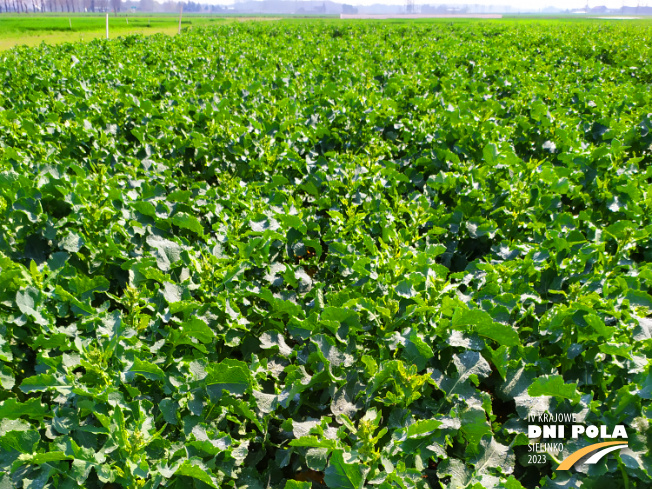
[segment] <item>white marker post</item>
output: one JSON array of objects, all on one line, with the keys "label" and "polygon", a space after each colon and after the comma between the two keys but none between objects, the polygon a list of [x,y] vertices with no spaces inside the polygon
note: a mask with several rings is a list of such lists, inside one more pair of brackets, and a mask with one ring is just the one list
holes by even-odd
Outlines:
[{"label": "white marker post", "polygon": [[69,27],[72,31],[72,27],[71,20],[69,17]]},{"label": "white marker post", "polygon": [[106,38],[108,41],[109,37],[109,15],[110,14],[106,13]]},{"label": "white marker post", "polygon": [[183,4],[180,4],[180,12],[179,19],[178,30],[178,34],[181,34],[181,26],[182,16],[183,8]]}]

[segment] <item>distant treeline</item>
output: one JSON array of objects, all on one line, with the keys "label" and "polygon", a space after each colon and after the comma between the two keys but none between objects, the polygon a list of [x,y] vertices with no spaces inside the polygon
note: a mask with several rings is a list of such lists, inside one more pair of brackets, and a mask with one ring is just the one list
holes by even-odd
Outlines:
[{"label": "distant treeline", "polygon": [[111,12],[115,13],[132,11],[141,12],[177,12],[182,4],[184,12],[223,12],[227,9],[218,5],[207,5],[196,2],[177,2],[169,0],[163,3],[152,0],[128,1],[118,0],[0,0],[0,13],[6,13],[10,12],[17,13],[58,12]]},{"label": "distant treeline", "polygon": [[112,11],[119,12],[123,4],[122,0],[0,0],[0,12],[28,13],[35,12],[108,12]]}]

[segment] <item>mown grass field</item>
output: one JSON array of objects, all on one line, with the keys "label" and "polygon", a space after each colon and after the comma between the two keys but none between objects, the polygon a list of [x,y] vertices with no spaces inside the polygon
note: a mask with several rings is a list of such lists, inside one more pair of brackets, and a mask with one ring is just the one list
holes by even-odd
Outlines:
[{"label": "mown grass field", "polygon": [[[65,42],[86,41],[105,38],[105,15],[55,13],[46,15],[32,14],[0,14],[0,50],[5,50],[17,45],[35,46],[43,42],[50,44]],[[110,13],[109,20],[110,37],[130,35],[148,35],[159,33],[173,35],[178,32],[178,14],[133,14],[121,13],[116,16]],[[247,17],[191,14],[185,14],[182,19],[182,29],[203,26],[207,26],[222,22],[253,20],[274,20],[279,16],[251,16]]]}]

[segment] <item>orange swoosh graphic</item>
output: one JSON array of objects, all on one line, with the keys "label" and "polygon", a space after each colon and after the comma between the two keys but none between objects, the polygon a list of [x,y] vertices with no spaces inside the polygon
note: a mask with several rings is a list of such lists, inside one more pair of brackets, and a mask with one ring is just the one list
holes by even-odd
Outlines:
[{"label": "orange swoosh graphic", "polygon": [[556,470],[568,470],[580,459],[587,454],[596,450],[600,448],[614,445],[626,443],[622,441],[616,441],[612,442],[604,442],[593,444],[576,451],[570,455],[565,459],[562,462]]}]

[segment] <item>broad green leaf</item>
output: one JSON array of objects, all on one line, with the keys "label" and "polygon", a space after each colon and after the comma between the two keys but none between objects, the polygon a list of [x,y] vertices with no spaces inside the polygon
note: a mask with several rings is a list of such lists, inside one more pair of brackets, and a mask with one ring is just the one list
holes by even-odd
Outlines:
[{"label": "broad green leaf", "polygon": [[201,236],[203,235],[203,228],[201,224],[197,218],[186,213],[182,212],[175,214],[172,218],[172,223],[177,226],[181,228],[188,229]]},{"label": "broad green leaf", "polygon": [[452,323],[453,328],[473,332],[479,335],[492,339],[501,345],[510,346],[517,346],[520,342],[519,337],[512,327],[495,322],[487,312],[479,310],[472,310],[461,308],[457,308],[453,316]]},{"label": "broad green leaf", "polygon": [[327,448],[311,448],[306,451],[306,463],[309,469],[316,471],[323,472],[327,464],[329,452],[331,451]]},{"label": "broad green leaf", "polygon": [[414,289],[412,284],[409,280],[404,280],[397,285],[395,289],[397,294],[402,297],[407,298],[411,298],[418,294]]},{"label": "broad green leaf", "polygon": [[289,443],[290,446],[302,447],[323,448],[336,448],[337,446],[336,441],[327,439],[320,439],[314,436],[304,436],[291,440]]},{"label": "broad green leaf", "polygon": [[515,479],[513,475],[510,475],[499,487],[502,489],[525,489],[523,485],[516,479]]},{"label": "broad green leaf", "polygon": [[156,258],[156,263],[160,270],[167,272],[176,262],[180,260],[181,254],[183,248],[176,242],[154,235],[149,235],[146,240],[147,244],[154,249],[154,255]]},{"label": "broad green leaf", "polygon": [[73,457],[62,452],[48,452],[46,453],[42,453],[32,456],[30,462],[38,465],[46,463],[55,462],[63,460],[72,460]]},{"label": "broad green leaf", "polygon": [[154,364],[150,362],[144,361],[137,357],[136,357],[132,366],[130,367],[129,372],[141,375],[146,378],[152,380],[162,380],[165,376],[165,374],[158,365]]},{"label": "broad green leaf", "polygon": [[638,396],[644,399],[652,399],[652,371],[650,371],[644,379],[640,382],[640,386],[637,392]]},{"label": "broad green leaf", "polygon": [[70,303],[76,307],[80,310],[88,314],[92,314],[96,311],[89,305],[81,301],[76,297],[59,285],[55,287],[56,294],[64,301]]},{"label": "broad green leaf", "polygon": [[477,473],[493,471],[498,471],[504,475],[508,475],[512,473],[514,469],[514,464],[515,458],[511,448],[498,442],[492,437],[486,437],[481,440],[477,456],[470,459],[470,463],[473,464]]},{"label": "broad green leaf", "polygon": [[652,296],[646,292],[634,290],[629,290],[626,295],[626,298],[629,300],[630,304],[640,307],[644,307],[648,309],[648,310],[652,309]]},{"label": "broad green leaf", "polygon": [[475,452],[482,440],[486,435],[491,435],[492,431],[485,412],[484,410],[478,407],[471,407],[460,412],[460,417],[461,425],[460,430],[465,438],[468,442],[473,452]]},{"label": "broad green leaf", "polygon": [[233,394],[240,395],[244,394],[249,388],[251,384],[251,375],[248,366],[243,362],[235,360],[226,360],[217,364],[211,365],[207,369],[208,373],[204,381],[209,393],[213,396],[217,398],[221,397],[223,389]]},{"label": "broad green leaf", "polygon": [[0,419],[17,419],[23,416],[27,416],[31,419],[37,420],[46,417],[51,417],[51,412],[48,408],[48,406],[42,403],[40,399],[36,398],[27,399],[24,403],[20,402],[13,398],[0,402]]},{"label": "broad green leaf", "polygon": [[181,465],[175,472],[175,475],[180,475],[190,477],[198,480],[202,482],[215,489],[219,489],[217,482],[213,476],[209,474],[206,468],[201,466],[192,464],[189,460],[185,460]]},{"label": "broad green leaf", "polygon": [[23,380],[20,385],[21,390],[26,393],[37,391],[43,391],[47,390],[52,387],[59,385],[59,383],[55,377],[51,374],[39,374],[34,376],[28,377]]},{"label": "broad green leaf", "polygon": [[428,420],[421,420],[417,421],[409,426],[406,432],[406,438],[421,438],[429,435],[433,433],[442,423],[441,421],[432,419]]},{"label": "broad green leaf", "polygon": [[36,288],[32,287],[27,287],[16,294],[16,304],[19,310],[24,314],[32,316],[38,315],[37,308],[40,296],[40,292]]},{"label": "broad green leaf", "polygon": [[[12,389],[15,384],[15,378],[13,373],[11,369],[6,365],[0,366],[0,386],[3,389],[8,391]],[[2,418],[1,414],[0,418]]]},{"label": "broad green leaf", "polygon": [[325,472],[324,480],[327,486],[331,488],[352,489],[361,489],[364,485],[366,472],[361,464],[357,463],[348,463],[345,459],[345,451],[337,449],[333,451],[327,468]]},{"label": "broad green leaf", "polygon": [[78,252],[85,243],[82,237],[78,234],[73,232],[69,232],[62,238],[59,244],[61,248],[68,252],[73,253]]},{"label": "broad green leaf", "polygon": [[406,343],[405,348],[402,354],[402,358],[409,364],[415,364],[420,372],[422,370],[426,367],[426,362],[434,356],[432,348],[420,337],[416,334],[412,334]]},{"label": "broad green leaf", "polygon": [[188,321],[183,323],[182,328],[183,332],[187,335],[198,340],[203,343],[209,343],[215,338],[215,334],[211,328],[201,319],[197,318],[193,318]]},{"label": "broad green leaf", "polygon": [[166,300],[169,304],[180,302],[182,299],[183,289],[181,286],[174,284],[170,282],[164,282],[163,295]]},{"label": "broad green leaf", "polygon": [[552,396],[574,400],[579,397],[579,392],[575,383],[567,384],[564,381],[563,377],[559,375],[548,375],[550,376],[537,377],[528,389],[528,394],[532,396]]},{"label": "broad green leaf", "polygon": [[154,205],[150,202],[146,201],[137,201],[130,203],[132,207],[144,215],[152,217],[156,217],[156,209]]},{"label": "broad green leaf", "polygon": [[158,406],[166,422],[174,425],[178,424],[177,415],[179,411],[179,404],[175,402],[168,398],[161,400]]},{"label": "broad green leaf", "polygon": [[9,431],[0,437],[0,448],[4,448],[4,450],[15,450],[21,453],[30,455],[35,452],[35,448],[41,439],[41,438],[37,430],[22,430],[18,431]]},{"label": "broad green leaf", "polygon": [[494,143],[489,143],[484,147],[483,152],[483,156],[486,162],[490,165],[494,165],[496,162],[499,153],[497,148]]}]

